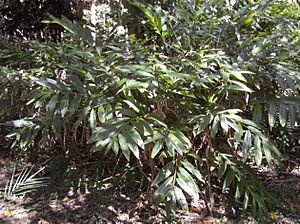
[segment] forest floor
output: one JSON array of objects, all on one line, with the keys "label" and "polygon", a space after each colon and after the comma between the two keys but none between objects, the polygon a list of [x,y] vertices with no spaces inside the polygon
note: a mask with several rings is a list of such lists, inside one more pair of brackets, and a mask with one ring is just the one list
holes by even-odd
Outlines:
[{"label": "forest floor", "polygon": [[[121,170],[116,163],[114,167],[108,166],[113,158],[108,158],[101,160],[96,160],[84,155],[85,147],[81,148],[80,154],[77,149],[71,151],[73,160],[68,159],[63,149],[58,149],[51,153],[38,150],[32,155],[21,157],[10,150],[4,137],[0,135],[0,187],[4,187],[9,180],[14,167],[21,169],[25,167],[45,167],[43,176],[49,177],[48,184],[35,192],[27,194],[23,197],[15,197],[5,201],[0,201],[0,224],[24,224],[35,223],[40,224],[115,223],[167,223],[162,209],[151,201],[151,188],[144,187],[149,185],[146,178],[140,175],[139,169],[123,166]],[[189,213],[177,212],[175,223],[300,223],[300,158],[299,154],[289,155],[284,158],[285,169],[280,171],[263,167],[260,171],[262,180],[269,190],[281,203],[269,213],[269,218],[259,221],[249,218],[246,214],[242,214],[232,208],[225,207],[221,200],[215,206],[214,214],[209,216],[205,208],[204,202],[200,201],[195,207],[191,208]]]}]

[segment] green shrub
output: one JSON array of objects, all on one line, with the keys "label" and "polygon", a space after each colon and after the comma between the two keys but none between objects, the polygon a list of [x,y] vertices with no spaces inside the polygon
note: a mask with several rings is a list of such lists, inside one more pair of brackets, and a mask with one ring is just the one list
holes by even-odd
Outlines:
[{"label": "green shrub", "polygon": [[11,83],[17,88],[21,79],[27,92],[20,108],[26,108],[28,116],[10,122],[16,129],[10,136],[17,135],[16,142],[22,150],[34,144],[50,146],[54,141],[63,143],[85,141],[92,145],[91,152],[103,150],[107,153],[122,154],[128,161],[136,160],[151,168],[155,200],[159,203],[164,201],[169,214],[175,213],[177,203],[188,211],[188,197],[195,201],[200,197],[206,201],[209,208],[213,207],[213,191],[220,189],[225,193],[234,194],[236,200],[241,202],[244,209],[251,207],[254,214],[266,212],[269,206],[269,195],[257,179],[255,169],[263,164],[280,164],[280,153],[270,137],[274,128],[295,127],[299,118],[299,67],[298,58],[299,26],[298,19],[300,11],[287,3],[281,2],[260,2],[243,5],[238,2],[230,7],[221,1],[178,1],[174,10],[168,12],[156,6],[133,3],[142,13],[141,23],[147,27],[144,38],[140,40],[130,36],[114,35],[113,31],[105,37],[65,18],[59,19],[52,17],[47,23],[59,23],[69,32],[59,44],[48,45],[36,42],[27,42],[19,58],[27,58],[25,62],[21,60],[14,61],[16,55],[6,58],[9,63],[1,70],[6,80],[5,85]]}]

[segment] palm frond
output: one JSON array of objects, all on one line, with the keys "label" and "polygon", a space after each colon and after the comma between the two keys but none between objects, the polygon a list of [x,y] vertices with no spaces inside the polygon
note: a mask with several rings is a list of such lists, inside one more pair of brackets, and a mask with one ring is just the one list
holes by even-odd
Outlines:
[{"label": "palm frond", "polygon": [[40,168],[39,170],[34,173],[32,172],[34,168],[23,168],[20,173],[16,173],[16,167],[14,167],[10,180],[8,181],[4,189],[0,189],[1,192],[0,197],[1,198],[5,200],[14,197],[16,197],[24,195],[28,193],[36,190],[36,189],[47,185],[47,182],[48,178],[46,177],[37,177],[37,175],[43,171],[45,167]]}]

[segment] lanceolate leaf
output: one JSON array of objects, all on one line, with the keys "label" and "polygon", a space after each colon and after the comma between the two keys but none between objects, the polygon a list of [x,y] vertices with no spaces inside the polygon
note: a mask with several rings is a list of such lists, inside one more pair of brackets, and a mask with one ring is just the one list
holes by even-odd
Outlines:
[{"label": "lanceolate leaf", "polygon": [[60,104],[60,109],[61,115],[63,118],[66,114],[69,108],[69,94],[65,94],[62,98]]},{"label": "lanceolate leaf", "polygon": [[292,105],[289,106],[290,116],[290,120],[291,126],[294,126],[298,118],[298,115],[296,107]]},{"label": "lanceolate leaf", "polygon": [[151,157],[152,159],[155,158],[155,157],[159,152],[162,148],[164,144],[164,141],[160,140],[158,140],[158,142],[157,140],[152,148],[151,153]]},{"label": "lanceolate leaf", "polygon": [[286,127],[285,126],[287,122],[286,106],[287,105],[281,104],[280,104],[279,119],[280,123],[282,127]]},{"label": "lanceolate leaf", "polygon": [[232,169],[228,169],[227,172],[227,173],[224,179],[223,186],[223,191],[224,191],[230,186],[234,179],[234,171]]},{"label": "lanceolate leaf", "polygon": [[224,115],[219,115],[220,123],[224,133],[227,134],[228,130],[229,126],[228,128],[228,124],[227,120]]},{"label": "lanceolate leaf", "polygon": [[261,149],[262,145],[261,140],[259,137],[259,136],[256,135],[254,138],[255,154],[255,159],[257,166],[260,166],[262,161],[262,147]]},{"label": "lanceolate leaf", "polygon": [[[214,117],[212,116],[214,115],[209,114],[205,116],[201,122],[199,128],[197,130],[198,133],[202,132],[211,122]],[[216,128],[215,126],[214,128]]]},{"label": "lanceolate leaf", "polygon": [[187,170],[196,177],[199,181],[203,183],[205,182],[203,177],[199,170],[196,169],[191,163],[186,160],[180,162],[184,165],[184,166],[186,170]]},{"label": "lanceolate leaf", "polygon": [[29,126],[33,126],[35,124],[32,121],[24,119],[19,119],[21,120],[15,120],[8,122],[7,123],[7,124],[16,128],[20,128]]},{"label": "lanceolate leaf", "polygon": [[238,199],[241,197],[241,188],[239,183],[236,188],[235,194],[235,198]]},{"label": "lanceolate leaf", "polygon": [[54,90],[63,91],[67,91],[70,89],[68,88],[63,84],[53,79],[49,78],[42,78],[30,77],[33,81],[41,85],[49,88]]},{"label": "lanceolate leaf", "polygon": [[96,127],[96,113],[94,109],[93,108],[90,112],[90,115],[89,120],[91,129],[94,130]]},{"label": "lanceolate leaf", "polygon": [[105,122],[106,118],[105,110],[103,105],[102,104],[100,105],[99,106],[97,110],[97,115],[100,122],[103,123]]},{"label": "lanceolate leaf", "polygon": [[188,203],[184,194],[183,193],[182,189],[178,188],[180,187],[174,186],[174,188],[176,199],[181,207],[184,211],[188,211]]},{"label": "lanceolate leaf", "polygon": [[153,195],[155,200],[159,203],[161,203],[166,197],[168,193],[172,188],[172,184],[171,186],[172,181],[172,177],[168,177],[159,187],[154,193]]},{"label": "lanceolate leaf", "polygon": [[248,87],[244,84],[238,81],[231,80],[231,84],[232,82],[233,84],[227,86],[227,89],[232,90],[247,92],[251,93],[254,91]]},{"label": "lanceolate leaf", "polygon": [[118,133],[119,144],[123,154],[127,160],[128,161],[130,161],[130,152],[128,144],[128,139],[120,133],[119,135]]},{"label": "lanceolate leaf", "polygon": [[142,149],[144,149],[144,142],[142,138],[138,132],[134,127],[130,127],[129,129],[129,133],[131,137],[137,146],[138,146]]},{"label": "lanceolate leaf", "polygon": [[152,185],[155,185],[160,183],[174,173],[174,161],[171,161],[165,165],[159,172],[155,179],[153,180]]},{"label": "lanceolate leaf", "polygon": [[215,138],[216,135],[219,130],[219,123],[220,125],[219,120],[219,116],[215,116],[212,124],[211,131],[211,137],[214,138]]},{"label": "lanceolate leaf", "polygon": [[168,132],[171,134],[177,137],[178,141],[179,143],[180,141],[180,144],[184,145],[184,147],[188,149],[188,147],[189,149],[192,145],[190,141],[180,130],[176,129],[172,129]]},{"label": "lanceolate leaf", "polygon": [[249,201],[249,194],[247,190],[246,190],[244,195],[243,208],[246,209],[247,209]]},{"label": "lanceolate leaf", "polygon": [[189,178],[188,178],[183,174],[180,172],[178,172],[177,175],[176,181],[179,186],[188,194],[195,199],[197,199],[199,198],[198,191],[199,191],[197,187],[195,187],[195,183]]},{"label": "lanceolate leaf", "polygon": [[262,105],[258,103],[254,105],[253,112],[253,120],[254,122],[259,124],[261,122],[262,118]]},{"label": "lanceolate leaf", "polygon": [[275,123],[275,112],[276,108],[274,104],[272,103],[270,103],[269,107],[268,116],[269,124],[271,128],[274,127]]},{"label": "lanceolate leaf", "polygon": [[[123,149],[127,146],[137,159],[139,159],[139,149],[138,144],[139,142],[142,146],[142,143],[140,143],[141,139],[139,139],[140,137],[136,131],[132,130],[132,127],[128,127],[130,126],[123,128],[122,133],[121,131],[122,135],[126,138],[126,144],[124,143],[123,147],[121,144],[121,149]],[[139,137],[136,136],[138,135]],[[137,142],[135,141],[136,140],[137,140]],[[135,138],[135,140],[134,139]]]},{"label": "lanceolate leaf", "polygon": [[58,95],[54,95],[50,100],[47,105],[46,108],[48,114],[51,115],[52,115],[56,107],[56,105],[58,102],[58,97],[59,97]]},{"label": "lanceolate leaf", "polygon": [[248,129],[245,133],[244,139],[243,142],[243,159],[246,159],[249,152],[249,150],[251,146],[252,142],[252,138],[251,133]]}]

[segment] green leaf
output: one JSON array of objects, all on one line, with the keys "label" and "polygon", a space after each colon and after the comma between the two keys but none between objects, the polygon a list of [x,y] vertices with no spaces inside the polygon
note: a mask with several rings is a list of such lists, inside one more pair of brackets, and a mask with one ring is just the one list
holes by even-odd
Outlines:
[{"label": "green leaf", "polygon": [[243,206],[244,209],[247,209],[248,205],[249,199],[248,191],[246,190],[244,195]]},{"label": "green leaf", "polygon": [[176,137],[183,146],[184,144],[184,148],[191,148],[192,146],[192,145],[190,141],[180,130],[176,129],[172,129],[168,132],[171,134],[175,136],[176,136]]},{"label": "green leaf", "polygon": [[102,104],[98,106],[97,115],[100,122],[100,123],[104,123],[106,120],[106,115],[105,110],[103,104]]},{"label": "green leaf", "polygon": [[[123,146],[125,147],[129,147],[129,148],[134,155],[137,159],[141,159],[139,157],[139,151],[138,144],[141,144],[143,147],[143,142],[140,137],[138,133],[131,127],[127,126],[128,127],[123,128],[122,133],[121,131],[122,135],[126,138],[126,145]],[[134,138],[140,138],[135,140],[138,142],[134,141],[133,137]],[[136,136],[138,135],[139,137]],[[121,147],[122,149],[122,146]]]},{"label": "green leaf", "polygon": [[238,199],[241,197],[241,184],[240,183],[238,184],[237,185],[235,193],[235,198]]},{"label": "green leaf", "polygon": [[62,83],[50,78],[38,78],[31,76],[30,75],[30,79],[36,83],[43,86],[47,87],[54,90],[63,91],[69,91],[70,89],[68,88]]},{"label": "green leaf", "polygon": [[188,203],[184,194],[183,195],[183,191],[178,187],[176,186],[174,187],[175,195],[176,199],[181,207],[184,211],[188,211]]},{"label": "green leaf", "polygon": [[96,127],[96,113],[94,109],[93,108],[90,112],[89,122],[90,124],[91,129],[94,130]]},{"label": "green leaf", "polygon": [[86,93],[86,91],[83,84],[79,78],[78,75],[72,74],[70,75],[69,76],[70,82],[73,84],[77,91],[78,89],[79,93],[84,94]]},{"label": "green leaf", "polygon": [[116,118],[107,121],[99,127],[97,127],[93,133],[88,141],[89,144],[92,143],[96,142],[96,144],[101,145],[107,145],[112,137],[116,136],[118,134],[119,130],[128,120],[128,118]]},{"label": "green leaf", "polygon": [[153,180],[152,185],[153,186],[160,183],[174,173],[174,161],[171,161],[167,163],[159,172],[155,179]]},{"label": "green leaf", "polygon": [[227,88],[227,89],[241,91],[248,92],[250,93],[255,92],[253,90],[248,87],[244,84],[238,81],[232,80],[229,81],[234,84],[229,85]]},{"label": "green leaf", "polygon": [[280,75],[276,75],[276,78],[281,88],[284,89],[286,88],[286,84],[282,77]]},{"label": "green leaf", "polygon": [[258,103],[254,105],[253,110],[253,121],[258,124],[261,122],[262,118],[262,105],[259,103]]},{"label": "green leaf", "polygon": [[285,104],[280,104],[279,120],[282,127],[286,127],[285,126],[287,122],[286,106]]},{"label": "green leaf", "polygon": [[107,104],[105,110],[105,114],[106,120],[108,120],[113,119],[114,115],[112,106],[110,105],[112,104]]},{"label": "green leaf", "polygon": [[123,100],[123,102],[124,102],[137,113],[141,112],[140,111],[140,110],[137,105],[136,105],[132,102],[129,100]]},{"label": "green leaf", "polygon": [[119,134],[118,135],[119,144],[122,150],[123,155],[124,155],[128,162],[129,160],[130,162],[130,151],[128,145],[128,143],[126,137],[124,137],[121,133]]},{"label": "green leaf", "polygon": [[115,68],[117,71],[122,73],[137,74],[144,77],[155,77],[152,74],[153,71],[152,71],[151,67],[147,64],[129,64],[131,65],[126,65],[118,66]]},{"label": "green leaf", "polygon": [[270,128],[274,127],[275,123],[275,116],[276,108],[274,104],[272,103],[269,104],[268,119]]},{"label": "green leaf", "polygon": [[211,137],[214,138],[215,138],[216,135],[219,129],[219,124],[220,126],[219,120],[219,116],[215,116],[212,124],[211,131]]},{"label": "green leaf", "polygon": [[15,128],[17,128],[30,127],[34,125],[34,123],[32,121],[24,119],[18,119],[20,120],[15,120],[7,122],[7,125],[12,126]]},{"label": "green leaf", "polygon": [[176,72],[170,71],[168,71],[167,74],[168,75],[173,78],[177,78],[181,80],[189,80],[194,81],[198,80],[198,76],[194,74],[188,74]]},{"label": "green leaf", "polygon": [[[180,167],[179,169],[181,168],[180,172],[177,173],[176,183],[177,181],[177,183],[181,188],[183,190],[189,195],[195,199],[197,200],[199,197],[198,192],[199,194],[199,190],[197,186],[190,175],[184,169]],[[183,174],[182,172],[183,170]]]},{"label": "green leaf", "polygon": [[290,120],[291,126],[294,126],[295,125],[297,120],[298,120],[298,115],[296,107],[292,105],[289,105],[290,116]]},{"label": "green leaf", "polygon": [[60,103],[60,109],[61,115],[63,118],[66,114],[68,110],[69,104],[69,94],[64,94],[64,95],[61,100]]},{"label": "green leaf", "polygon": [[187,147],[185,144],[185,142],[183,142],[174,135],[171,133],[170,132],[165,140],[168,150],[174,155],[175,151],[181,155],[183,155],[184,151],[186,151]]},{"label": "green leaf", "polygon": [[122,87],[116,94],[117,95],[121,92],[125,91],[123,90],[134,89],[139,89],[142,93],[149,85],[148,83],[140,82],[141,81],[127,79],[125,83]]},{"label": "green leaf", "polygon": [[255,159],[257,166],[260,166],[262,161],[262,157],[261,140],[259,137],[260,136],[255,135],[254,139],[255,153]]},{"label": "green leaf", "polygon": [[161,203],[166,197],[169,191],[172,189],[172,185],[171,185],[173,177],[172,179],[172,177],[168,177],[163,183],[153,194],[154,199],[159,203]]},{"label": "green leaf", "polygon": [[129,133],[134,142],[141,148],[144,149],[144,142],[140,135],[135,128],[131,127],[129,130]]},{"label": "green leaf", "polygon": [[78,109],[80,105],[81,99],[82,99],[80,95],[76,95],[73,99],[73,100],[70,101],[69,112],[70,110],[70,115],[72,115],[76,112],[77,112]]},{"label": "green leaf", "polygon": [[205,116],[201,122],[199,127],[197,128],[197,132],[200,133],[210,124],[214,117],[212,114],[209,114]]},{"label": "green leaf", "polygon": [[154,114],[147,114],[145,117],[146,120],[150,120],[151,122],[151,120],[162,126],[166,128],[169,127],[163,122],[162,122],[158,116]]},{"label": "green leaf", "polygon": [[220,168],[217,175],[218,179],[220,180],[223,176],[227,170],[228,164],[226,160],[222,160]]},{"label": "green leaf", "polygon": [[247,82],[247,81],[242,74],[242,71],[234,71],[228,70],[229,73],[237,79],[243,81],[243,82]]},{"label": "green leaf", "polygon": [[224,179],[223,186],[223,191],[224,191],[230,186],[234,179],[234,171],[232,169],[228,169],[226,176]]},{"label": "green leaf", "polygon": [[252,138],[251,133],[248,129],[246,132],[245,130],[245,134],[243,142],[243,158],[245,161],[249,152],[249,150],[252,144]]},{"label": "green leaf", "polygon": [[153,129],[149,123],[143,119],[141,118],[137,118],[139,119],[134,120],[131,122],[132,124],[142,136],[149,136],[153,135]]},{"label": "green leaf", "polygon": [[228,124],[226,117],[222,114],[220,115],[219,116],[220,123],[224,133],[227,134],[228,132],[228,127],[229,129]]},{"label": "green leaf", "polygon": [[199,170],[196,169],[191,163],[186,160],[185,160],[181,161],[181,162],[185,168],[187,170],[197,178],[200,182],[205,183],[205,181],[202,175]]},{"label": "green leaf", "polygon": [[48,16],[53,20],[44,20],[41,22],[46,23],[55,23],[61,25],[63,27],[69,32],[74,34],[74,28],[71,22],[67,23],[67,22],[57,18],[57,17],[50,15]]},{"label": "green leaf", "polygon": [[272,161],[272,156],[270,150],[270,144],[267,139],[264,138],[262,139],[263,147],[264,154],[266,158],[268,164],[271,165]]},{"label": "green leaf", "polygon": [[54,95],[50,100],[47,105],[46,108],[47,113],[50,115],[52,115],[56,107],[57,102],[58,104],[58,99],[59,95]]},{"label": "green leaf", "polygon": [[118,155],[119,149],[120,147],[119,146],[118,139],[119,138],[116,137],[112,138],[111,142],[112,140],[113,142],[112,149],[116,156]]},{"label": "green leaf", "polygon": [[155,157],[159,152],[162,148],[164,144],[164,141],[163,140],[160,140],[156,141],[151,151],[151,157],[152,159],[155,158]]}]

